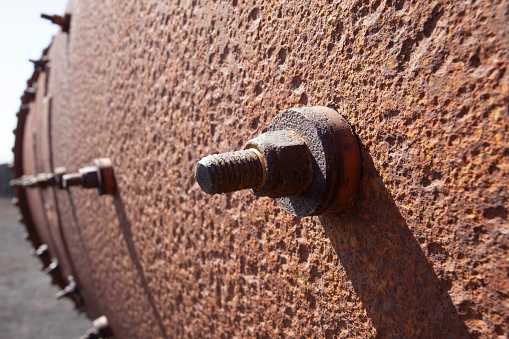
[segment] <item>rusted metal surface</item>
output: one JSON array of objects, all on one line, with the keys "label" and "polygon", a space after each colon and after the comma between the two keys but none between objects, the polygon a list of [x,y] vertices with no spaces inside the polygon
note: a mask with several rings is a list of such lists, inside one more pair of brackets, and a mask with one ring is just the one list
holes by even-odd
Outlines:
[{"label": "rusted metal surface", "polygon": [[[260,1],[255,4],[238,1],[184,1],[167,3],[135,1],[96,3],[72,0],[67,10],[73,18],[70,34],[57,34],[49,52],[50,65],[49,92],[52,96],[51,135],[53,165],[74,170],[98,157],[109,156],[115,168],[116,195],[99,197],[89,190],[55,191],[64,236],[90,318],[106,315],[117,337],[376,337],[497,337],[509,333],[508,225],[509,147],[508,2],[484,1],[467,2],[353,1],[340,2]],[[358,136],[363,170],[358,191],[344,211],[319,217],[292,218],[271,200],[236,192],[220,196],[204,196],[191,174],[200,156],[239,149],[249,140],[267,130],[276,113],[291,107],[322,105],[334,101]],[[25,162],[16,176],[37,174]],[[30,210],[24,217],[38,218],[40,211]],[[24,123],[20,133],[37,130]],[[24,147],[22,157],[30,157],[30,148]]]}]

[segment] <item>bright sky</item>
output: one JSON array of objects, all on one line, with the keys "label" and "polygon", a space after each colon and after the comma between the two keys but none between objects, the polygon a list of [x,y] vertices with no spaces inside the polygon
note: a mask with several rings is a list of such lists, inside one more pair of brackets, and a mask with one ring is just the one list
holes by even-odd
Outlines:
[{"label": "bright sky", "polygon": [[52,14],[64,14],[68,0],[0,0],[0,164],[13,162],[13,157],[11,149],[14,144],[13,130],[16,126],[16,114],[21,103],[20,98],[26,87],[26,82],[33,72],[33,64],[28,59],[38,60],[42,54],[42,50],[48,46],[52,37],[59,31],[59,26],[53,25],[50,21],[40,18],[40,13]]}]

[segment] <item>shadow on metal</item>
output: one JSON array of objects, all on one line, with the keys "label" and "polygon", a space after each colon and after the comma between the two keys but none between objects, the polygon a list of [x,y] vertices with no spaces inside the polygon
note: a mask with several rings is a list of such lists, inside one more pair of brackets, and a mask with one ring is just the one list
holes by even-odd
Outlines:
[{"label": "shadow on metal", "polygon": [[162,319],[157,308],[152,294],[149,287],[134,244],[131,223],[127,216],[121,197],[117,190],[114,200],[114,204],[120,228],[132,262],[136,268],[137,272],[142,284],[143,289],[146,295],[153,312],[154,317],[160,329],[160,336],[166,339],[168,339]]},{"label": "shadow on metal", "polygon": [[448,295],[446,283],[440,281],[421,248],[383,183],[365,146],[359,141],[362,159],[362,171],[359,189],[350,206],[347,210],[340,213],[327,214],[319,217],[337,255],[349,278],[358,297],[362,301],[379,337],[448,337],[465,338],[471,336]]}]

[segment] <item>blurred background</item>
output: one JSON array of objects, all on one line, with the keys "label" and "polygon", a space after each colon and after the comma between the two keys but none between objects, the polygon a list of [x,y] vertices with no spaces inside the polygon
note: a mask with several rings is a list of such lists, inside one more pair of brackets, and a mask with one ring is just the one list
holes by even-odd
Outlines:
[{"label": "blurred background", "polygon": [[28,59],[38,60],[42,54],[42,50],[50,44],[52,38],[58,31],[60,27],[39,17],[41,13],[54,14],[64,14],[67,0],[18,0],[14,1],[0,0],[0,40],[2,52],[0,56],[0,164],[12,162],[13,157],[11,149],[14,144],[14,136],[12,132],[16,125],[16,113],[20,106],[20,98],[26,87],[26,82],[33,72],[33,65]]},{"label": "blurred background", "polygon": [[12,148],[14,144],[13,130],[16,126],[16,115],[21,103],[20,98],[26,87],[26,82],[34,70],[33,64],[28,59],[40,59],[44,48],[48,47],[53,36],[59,31],[59,27],[39,17],[41,13],[54,14],[64,14],[67,0],[0,0],[0,41],[1,45],[0,64],[0,306],[0,338],[77,338],[85,333],[91,326],[90,321],[82,314],[75,310],[71,302],[67,300],[55,300],[53,296],[58,291],[57,287],[51,285],[49,276],[41,272],[41,263],[29,254],[31,248],[23,238],[24,226],[17,221],[18,210],[11,204],[13,193],[8,183],[12,176],[7,164],[13,161]]}]

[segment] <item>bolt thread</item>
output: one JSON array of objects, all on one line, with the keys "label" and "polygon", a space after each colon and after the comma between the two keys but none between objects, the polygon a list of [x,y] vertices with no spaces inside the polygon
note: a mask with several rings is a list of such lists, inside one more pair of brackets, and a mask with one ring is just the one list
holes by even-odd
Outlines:
[{"label": "bolt thread", "polygon": [[12,187],[18,187],[22,185],[21,180],[19,179],[12,179],[11,181],[10,179],[9,185]]},{"label": "bolt thread", "polygon": [[36,177],[27,175],[25,175],[19,178],[15,179],[14,179],[10,181],[10,186],[15,187],[32,187],[36,186],[37,181]]},{"label": "bolt thread", "polygon": [[263,184],[264,176],[263,164],[257,152],[253,148],[240,151],[209,155],[198,162],[195,169],[195,178],[204,192],[210,194],[218,194],[231,192],[246,189],[257,189]]},{"label": "bolt thread", "polygon": [[70,174],[65,174],[62,179],[63,181],[63,187],[66,188],[70,187],[71,186],[81,186],[83,181],[82,176],[80,173],[74,173]]},{"label": "bolt thread", "polygon": [[41,18],[48,20],[55,24],[60,24],[61,18],[57,15],[53,15],[41,14]]}]

